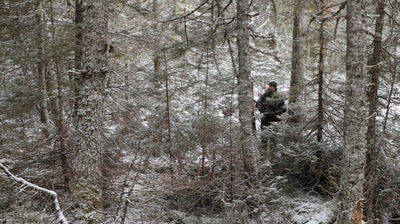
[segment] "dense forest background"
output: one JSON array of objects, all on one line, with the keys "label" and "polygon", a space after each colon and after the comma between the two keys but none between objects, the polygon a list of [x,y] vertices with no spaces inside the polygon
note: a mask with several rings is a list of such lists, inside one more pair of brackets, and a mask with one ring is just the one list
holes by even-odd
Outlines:
[{"label": "dense forest background", "polygon": [[[400,97],[399,70],[400,48],[400,2],[396,0],[345,1],[341,0],[251,0],[0,0],[0,193],[0,223],[328,223],[399,223],[400,213]],[[277,81],[279,94],[285,98],[287,112],[280,116],[282,120],[263,130],[259,128],[261,114],[255,109],[253,100],[263,93],[271,80]]]}]

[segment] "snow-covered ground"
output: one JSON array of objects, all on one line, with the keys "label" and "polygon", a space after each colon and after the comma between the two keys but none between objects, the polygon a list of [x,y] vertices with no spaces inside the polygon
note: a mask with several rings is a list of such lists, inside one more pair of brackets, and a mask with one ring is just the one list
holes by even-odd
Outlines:
[{"label": "snow-covered ground", "polygon": [[279,200],[282,204],[281,208],[275,212],[272,216],[274,218],[272,222],[268,222],[268,219],[265,219],[266,223],[276,223],[307,224],[328,224],[332,223],[335,219],[335,213],[336,203],[332,200],[326,200],[319,197],[305,194],[301,194],[294,198],[292,197],[282,196]]},{"label": "snow-covered ground", "polygon": [[[259,209],[261,210],[259,217],[248,218],[245,222],[251,224],[330,224],[334,223],[336,214],[336,204],[335,200],[328,200],[321,197],[320,196],[308,195],[304,192],[299,191],[296,196],[282,196]],[[166,208],[160,205],[156,205],[152,201],[152,205],[149,205],[148,209],[139,203],[137,207],[130,208],[128,215],[129,223],[156,223],[205,224],[224,224],[231,223],[232,219],[225,214],[214,214],[211,216],[198,216],[185,213],[181,211],[173,210],[166,210]],[[152,217],[153,221],[148,220]]]}]

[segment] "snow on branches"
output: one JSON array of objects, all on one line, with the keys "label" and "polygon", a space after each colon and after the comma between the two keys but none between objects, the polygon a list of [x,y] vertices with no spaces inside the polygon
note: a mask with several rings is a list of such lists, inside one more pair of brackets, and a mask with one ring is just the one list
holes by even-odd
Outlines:
[{"label": "snow on branches", "polygon": [[25,180],[25,179],[18,177],[11,173],[7,167],[0,162],[0,167],[7,175],[9,177],[15,181],[22,184],[24,186],[32,188],[39,191],[44,192],[51,195],[54,199],[55,208],[57,213],[58,221],[60,223],[64,224],[68,224],[68,222],[63,213],[61,209],[60,204],[58,200],[58,196],[56,192],[54,191],[43,188],[30,182]]}]

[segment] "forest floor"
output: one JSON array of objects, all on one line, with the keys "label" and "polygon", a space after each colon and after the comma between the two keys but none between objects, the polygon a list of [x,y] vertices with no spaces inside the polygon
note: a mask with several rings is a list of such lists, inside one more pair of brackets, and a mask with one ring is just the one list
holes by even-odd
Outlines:
[{"label": "forest floor", "polygon": [[[335,217],[335,212],[336,204],[334,200],[328,200],[319,196],[308,194],[304,192],[298,191],[296,196],[292,195],[282,195],[278,200],[280,206],[271,210],[264,206],[258,217],[246,219],[246,223],[263,224],[276,224],[280,223],[285,224],[329,224],[334,223]],[[198,215],[167,208],[168,201],[149,197],[138,197],[133,205],[129,210],[127,219],[127,223],[156,223],[197,224],[222,224],[231,223],[225,214],[206,214]],[[142,191],[144,194],[146,191]]]},{"label": "forest floor", "polygon": [[[207,186],[196,186],[197,183],[209,183],[208,181],[196,182],[193,186],[186,180],[177,180],[178,176],[173,177],[168,170],[161,168],[169,165],[153,161],[150,168],[143,168],[121,175],[120,182],[126,181],[124,192],[130,192],[125,220],[124,224],[143,223],[206,224],[229,224],[233,223],[266,224],[334,224],[335,216],[336,202],[311,191],[306,191],[288,181],[282,181],[280,186],[281,190],[272,186],[266,186],[251,196],[265,199],[249,201],[262,201],[252,208],[256,215],[248,215],[250,207],[246,206],[240,206],[243,201],[229,202],[224,202],[224,208],[209,208],[217,200],[211,197],[211,201],[205,201],[200,207],[197,199]],[[6,210],[0,211],[0,223],[55,223],[54,216],[47,216],[44,207],[52,207],[51,203],[47,203],[42,200],[26,200]],[[105,223],[110,224],[120,223],[113,214]],[[285,179],[283,176],[273,177],[278,180]],[[1,178],[7,179],[3,174]],[[187,192],[180,195],[179,192]],[[271,198],[268,194],[274,194]],[[43,203],[49,204],[43,207]],[[121,195],[117,193],[117,198]]]},{"label": "forest floor", "polygon": [[[215,212],[203,208],[205,212],[195,212],[195,208],[189,208],[183,204],[195,204],[194,200],[186,199],[178,200],[176,195],[180,186],[172,183],[171,176],[156,172],[151,171],[145,174],[141,174],[136,180],[130,199],[131,203],[127,213],[127,219],[126,223],[159,223],[194,224],[223,224],[232,223],[232,212],[225,209]],[[336,214],[336,204],[335,200],[326,198],[314,192],[308,192],[287,182],[286,190],[280,191],[270,202],[266,201],[257,208],[257,215],[243,219],[238,220],[234,223],[265,224],[330,224],[334,223]],[[178,205],[175,203],[183,203]]]}]

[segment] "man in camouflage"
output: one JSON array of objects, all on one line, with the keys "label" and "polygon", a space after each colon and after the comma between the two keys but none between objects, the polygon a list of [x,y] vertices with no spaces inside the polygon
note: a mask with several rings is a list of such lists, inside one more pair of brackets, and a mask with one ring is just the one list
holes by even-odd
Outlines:
[{"label": "man in camouflage", "polygon": [[256,107],[263,115],[261,119],[261,129],[263,129],[267,126],[271,125],[271,122],[277,121],[281,120],[276,116],[281,114],[287,111],[284,107],[284,102],[282,98],[276,93],[277,89],[277,84],[275,81],[271,81],[268,85],[269,85],[265,92],[261,95],[259,99],[257,100]]}]

